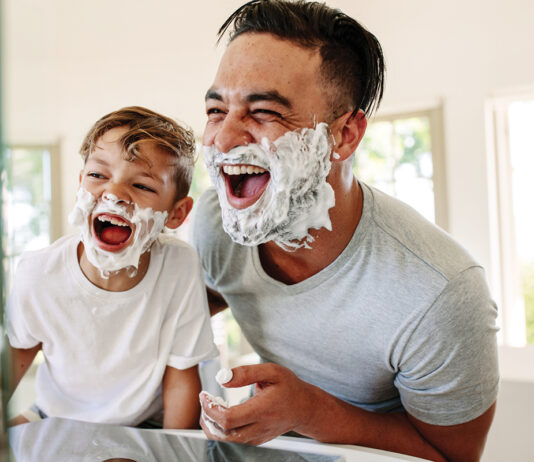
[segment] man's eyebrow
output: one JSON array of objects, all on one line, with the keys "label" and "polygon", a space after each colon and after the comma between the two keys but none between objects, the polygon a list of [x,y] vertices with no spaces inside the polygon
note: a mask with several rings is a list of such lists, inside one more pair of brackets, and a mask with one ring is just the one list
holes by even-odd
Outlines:
[{"label": "man's eyebrow", "polygon": [[215,90],[214,90],[210,88],[206,93],[205,97],[205,101],[207,101],[208,99],[212,99],[223,102],[223,100],[222,96]]},{"label": "man's eyebrow", "polygon": [[247,103],[253,103],[259,101],[270,101],[278,103],[284,106],[290,110],[292,106],[288,98],[285,97],[276,91],[272,90],[274,91],[269,91],[249,94],[246,98]]},{"label": "man's eyebrow", "polygon": [[[247,103],[252,103],[260,101],[270,101],[275,102],[284,106],[289,109],[291,109],[292,105],[288,98],[285,97],[278,92],[274,90],[270,91],[260,92],[251,93],[244,98]],[[206,93],[205,100],[211,99],[223,102],[223,97],[219,92],[215,90],[210,88]]]}]

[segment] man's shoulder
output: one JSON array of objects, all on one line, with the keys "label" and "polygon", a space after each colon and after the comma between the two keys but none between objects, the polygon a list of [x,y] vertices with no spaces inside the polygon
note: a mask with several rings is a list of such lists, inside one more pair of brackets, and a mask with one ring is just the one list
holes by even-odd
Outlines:
[{"label": "man's shoulder", "polygon": [[201,255],[205,247],[212,249],[216,247],[226,247],[233,244],[233,242],[223,229],[221,213],[221,209],[217,193],[213,188],[209,188],[201,196],[196,203],[193,212],[191,231],[190,235],[193,245]]},{"label": "man's shoulder", "polygon": [[195,215],[202,218],[209,219],[209,221],[213,221],[219,219],[218,221],[220,222],[221,207],[220,206],[218,196],[216,190],[213,188],[209,188],[204,191],[197,201],[194,207]]},{"label": "man's shoulder", "polygon": [[470,267],[479,265],[465,248],[445,231],[429,221],[409,205],[370,186],[362,185],[365,190],[365,195],[371,208],[370,213],[372,222],[381,232],[384,238],[388,240],[399,252],[408,253],[438,272],[447,279],[453,278],[460,272]]}]

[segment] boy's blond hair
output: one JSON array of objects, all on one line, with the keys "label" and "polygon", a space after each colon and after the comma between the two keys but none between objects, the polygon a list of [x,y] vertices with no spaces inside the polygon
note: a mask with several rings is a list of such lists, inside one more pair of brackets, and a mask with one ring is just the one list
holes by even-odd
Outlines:
[{"label": "boy's blond hair", "polygon": [[127,160],[132,161],[139,158],[150,164],[150,160],[140,152],[140,148],[143,143],[152,142],[173,156],[176,162],[174,178],[176,187],[176,201],[187,196],[191,184],[195,159],[196,145],[194,135],[192,131],[180,125],[172,119],[140,106],[132,106],[123,108],[106,115],[97,121],[89,131],[82,144],[80,151],[85,163],[90,153],[94,151],[96,144],[102,135],[111,129],[124,126],[130,127],[120,140],[126,155]]}]

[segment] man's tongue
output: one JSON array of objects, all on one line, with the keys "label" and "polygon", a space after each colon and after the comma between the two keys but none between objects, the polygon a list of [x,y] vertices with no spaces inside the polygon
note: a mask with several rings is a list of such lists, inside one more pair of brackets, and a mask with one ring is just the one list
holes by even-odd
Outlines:
[{"label": "man's tongue", "polygon": [[122,226],[109,226],[101,231],[100,239],[107,244],[116,245],[120,244],[124,242],[129,238],[131,231],[129,228]]},{"label": "man's tongue", "polygon": [[259,192],[269,180],[269,174],[267,173],[260,174],[246,175],[244,179],[240,185],[238,197],[249,197],[253,196]]}]

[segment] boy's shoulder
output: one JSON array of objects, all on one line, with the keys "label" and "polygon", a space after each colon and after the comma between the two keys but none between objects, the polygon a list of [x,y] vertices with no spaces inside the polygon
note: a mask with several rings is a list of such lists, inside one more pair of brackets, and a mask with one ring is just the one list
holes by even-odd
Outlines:
[{"label": "boy's shoulder", "polygon": [[26,250],[21,255],[17,266],[18,270],[24,268],[25,271],[36,271],[40,273],[46,272],[50,268],[57,268],[59,264],[64,263],[69,260],[69,257],[76,253],[76,248],[80,240],[78,235],[66,235],[58,239],[51,244],[43,248],[34,250]]},{"label": "boy's shoulder", "polygon": [[172,257],[188,258],[197,260],[198,256],[196,250],[188,243],[174,235],[169,233],[161,233],[155,243],[158,249],[158,251],[165,255]]}]

